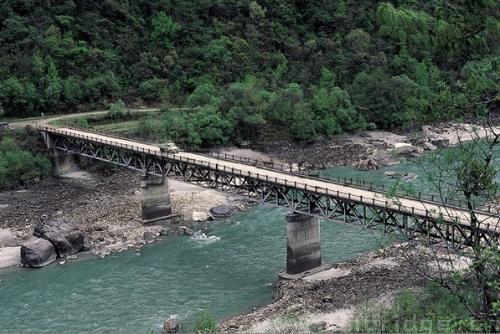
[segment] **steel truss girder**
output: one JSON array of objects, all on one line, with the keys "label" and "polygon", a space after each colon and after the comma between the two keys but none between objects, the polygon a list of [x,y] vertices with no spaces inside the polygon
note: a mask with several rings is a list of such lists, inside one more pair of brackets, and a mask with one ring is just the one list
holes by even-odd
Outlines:
[{"label": "steel truss girder", "polygon": [[[289,208],[290,210],[327,219],[341,219],[346,223],[357,223],[370,228],[383,226],[384,231],[398,231],[406,238],[411,239],[424,236],[430,241],[436,239],[445,240],[460,246],[470,246],[472,238],[466,226],[441,222],[429,217],[420,217],[407,212],[366,204],[362,204],[353,200],[341,198],[334,195],[317,194],[313,192],[275,183],[270,180],[261,180],[247,175],[228,172],[197,164],[154,155],[77,138],[63,136],[54,134],[50,134],[54,139],[54,148],[69,154],[76,154],[93,159],[111,163],[147,174],[170,177],[178,179],[205,187],[212,188],[246,197],[252,200]],[[498,233],[489,233],[482,232],[480,236],[482,241],[487,244],[498,243]]]}]

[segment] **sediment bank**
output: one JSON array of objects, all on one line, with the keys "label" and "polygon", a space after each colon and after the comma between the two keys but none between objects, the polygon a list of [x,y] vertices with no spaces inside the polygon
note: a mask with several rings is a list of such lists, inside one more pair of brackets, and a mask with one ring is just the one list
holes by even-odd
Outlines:
[{"label": "sediment bank", "polygon": [[[432,248],[423,246],[416,241],[409,243],[397,243],[346,262],[326,266],[322,271],[292,280],[279,280],[275,288],[275,302],[245,314],[223,321],[220,325],[220,331],[227,333],[236,333],[308,332],[314,327],[333,332],[348,332],[352,320],[368,304],[389,307],[396,293],[405,289],[421,289],[427,281],[421,273],[437,276],[445,270],[458,270],[466,268],[470,263],[466,258],[450,254],[438,244]],[[447,263],[452,264],[448,269],[437,265],[436,258],[446,258]]]},{"label": "sediment bank", "polygon": [[[483,127],[467,123],[457,123],[449,122],[430,126],[423,126],[421,130],[400,134],[384,131],[366,131],[354,134],[344,134],[312,143],[279,142],[255,144],[255,150],[278,161],[289,163],[296,163],[308,169],[316,169],[329,168],[337,166],[351,166],[358,169],[371,170],[384,166],[396,164],[408,157],[417,157],[426,151],[432,151],[437,149],[456,146],[461,141],[465,141],[487,137],[491,132]],[[238,149],[235,154],[245,152]],[[500,128],[496,127],[496,131],[500,132]],[[232,149],[225,152],[231,154]]]},{"label": "sediment bank", "polygon": [[[92,254],[102,257],[116,251],[122,251],[132,247],[138,248],[167,233],[177,233],[178,225],[190,225],[193,212],[203,213],[209,216],[209,210],[214,206],[229,203],[242,206],[238,199],[217,191],[203,188],[173,180],[169,180],[173,212],[180,213],[184,218],[184,222],[175,226],[156,224],[144,226],[140,219],[141,210],[140,203],[141,195],[139,174],[129,171],[115,168],[112,173],[78,171],[59,178],[50,179],[23,189],[0,192],[0,247],[18,247],[32,236],[34,226],[39,222],[49,219],[62,219],[75,225],[84,233],[86,245]],[[12,251],[3,250],[0,254],[0,267],[15,264]]]}]

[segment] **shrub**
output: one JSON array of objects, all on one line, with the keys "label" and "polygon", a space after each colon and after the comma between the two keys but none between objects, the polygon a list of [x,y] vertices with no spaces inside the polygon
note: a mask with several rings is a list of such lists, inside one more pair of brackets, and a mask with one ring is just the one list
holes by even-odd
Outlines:
[{"label": "shrub", "polygon": [[20,149],[12,138],[8,137],[5,137],[0,140],[0,188],[8,188],[23,184],[28,181],[44,177],[50,175],[51,171],[51,163],[47,158],[41,155],[34,155],[28,151]]},{"label": "shrub", "polygon": [[120,101],[113,103],[111,103],[109,111],[107,114],[107,117],[113,119],[113,120],[122,119],[125,117],[125,113],[127,109],[125,103],[120,100]]},{"label": "shrub", "polygon": [[144,101],[149,103],[156,102],[160,101],[163,96],[167,94],[167,91],[165,81],[160,79],[155,78],[151,79],[145,81],[141,83],[138,89],[139,93],[141,97]]},{"label": "shrub", "polygon": [[197,315],[193,329],[193,332],[200,333],[216,333],[217,331],[217,323],[213,314],[208,311],[202,311]]}]

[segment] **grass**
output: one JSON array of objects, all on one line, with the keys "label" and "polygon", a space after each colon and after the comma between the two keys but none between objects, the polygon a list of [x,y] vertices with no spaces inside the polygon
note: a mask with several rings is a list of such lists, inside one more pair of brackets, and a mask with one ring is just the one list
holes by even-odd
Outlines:
[{"label": "grass", "polygon": [[98,131],[108,131],[120,133],[128,132],[133,131],[138,128],[139,125],[141,120],[131,120],[129,121],[118,122],[103,124],[97,125],[93,128]]},{"label": "grass", "polygon": [[198,333],[217,333],[218,329],[217,328],[217,322],[214,316],[211,312],[205,310],[199,313],[196,318],[195,323],[193,327],[193,331],[191,332]]}]

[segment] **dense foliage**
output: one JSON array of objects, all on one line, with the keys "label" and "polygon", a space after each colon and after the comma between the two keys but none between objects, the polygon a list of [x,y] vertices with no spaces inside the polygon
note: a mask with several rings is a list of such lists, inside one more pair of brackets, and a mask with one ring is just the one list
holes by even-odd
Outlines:
[{"label": "dense foliage", "polygon": [[34,153],[22,146],[26,145],[33,149],[33,143],[30,142],[32,138],[29,138],[29,134],[24,133],[20,135],[4,134],[0,134],[0,189],[12,188],[30,181],[38,180],[51,174],[52,168],[50,161],[43,155]]},{"label": "dense foliage", "polygon": [[280,132],[300,140],[373,126],[381,128],[408,127],[436,120],[467,116],[469,106],[494,98],[499,86],[499,6],[496,0],[432,1],[397,0],[388,1],[320,0],[304,1],[252,0],[106,0],[102,1],[62,0],[55,1],[5,0],[0,5],[0,103],[6,115],[16,117],[102,106],[120,99],[128,103],[165,103],[176,106],[188,105],[196,109],[188,113],[166,113],[163,121],[182,125],[166,135],[185,135],[184,140],[195,146],[253,138],[262,131],[269,133]]}]

